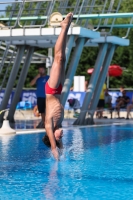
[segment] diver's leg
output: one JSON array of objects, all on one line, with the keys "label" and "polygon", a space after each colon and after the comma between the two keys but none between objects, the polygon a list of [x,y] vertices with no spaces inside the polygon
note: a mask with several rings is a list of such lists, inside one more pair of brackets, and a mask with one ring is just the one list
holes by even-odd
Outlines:
[{"label": "diver's leg", "polygon": [[61,82],[61,78],[62,74],[64,77],[64,70],[62,68],[64,67],[65,63],[65,51],[66,45],[67,33],[72,20],[73,14],[71,13],[69,13],[66,17],[61,23],[61,31],[56,43],[55,47],[54,56],[54,61],[51,69],[49,81],[48,82],[50,87],[55,88],[57,88]]}]

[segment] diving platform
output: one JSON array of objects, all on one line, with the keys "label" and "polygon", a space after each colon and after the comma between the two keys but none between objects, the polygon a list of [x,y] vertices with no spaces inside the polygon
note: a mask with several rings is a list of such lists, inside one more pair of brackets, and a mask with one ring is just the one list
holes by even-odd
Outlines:
[{"label": "diving platform", "polygon": [[115,36],[101,36],[101,37],[93,39],[91,39],[87,42],[85,46],[90,46],[90,43],[95,44],[109,43],[112,44],[122,46],[129,46],[130,42],[129,39],[126,39]]},{"label": "diving platform", "polygon": [[[0,40],[2,41],[6,41],[7,44],[18,45],[26,45],[42,47],[43,49],[43,47],[47,48],[54,47],[59,34],[60,34],[61,28],[62,27],[57,27],[59,28],[30,28],[22,29],[24,28],[12,29],[13,30],[8,29],[4,30],[4,29],[0,31]],[[86,28],[80,27],[70,27],[68,32],[68,36],[72,35],[76,37],[81,38],[95,39],[100,37],[100,32],[95,32]]]}]

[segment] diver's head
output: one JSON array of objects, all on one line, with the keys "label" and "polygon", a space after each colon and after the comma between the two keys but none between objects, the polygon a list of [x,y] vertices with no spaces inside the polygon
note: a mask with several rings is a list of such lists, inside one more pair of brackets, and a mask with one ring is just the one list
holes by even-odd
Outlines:
[{"label": "diver's head", "polygon": [[[57,147],[60,148],[62,147],[62,143],[61,145],[62,141],[61,140],[63,136],[63,130],[59,128],[55,130],[54,133],[56,144]],[[42,140],[47,147],[51,147],[50,141],[48,135],[47,137],[47,133],[43,138]]]},{"label": "diver's head", "polygon": [[56,141],[60,141],[63,136],[63,130],[60,128],[59,128],[55,130],[54,133],[55,139]]}]

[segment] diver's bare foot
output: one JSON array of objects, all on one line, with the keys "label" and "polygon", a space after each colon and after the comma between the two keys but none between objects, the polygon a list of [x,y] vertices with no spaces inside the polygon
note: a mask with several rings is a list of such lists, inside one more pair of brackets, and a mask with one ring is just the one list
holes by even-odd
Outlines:
[{"label": "diver's bare foot", "polygon": [[68,13],[64,20],[61,22],[61,27],[64,28],[69,28],[70,24],[71,24],[73,16],[73,13]]}]

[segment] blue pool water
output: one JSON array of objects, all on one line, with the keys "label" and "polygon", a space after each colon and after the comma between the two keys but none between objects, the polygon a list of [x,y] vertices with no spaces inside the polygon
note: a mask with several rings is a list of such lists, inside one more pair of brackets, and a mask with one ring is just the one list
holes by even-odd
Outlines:
[{"label": "blue pool water", "polygon": [[35,199],[40,200],[46,199],[63,200],[106,200],[129,200],[133,199],[133,126],[129,125],[117,126],[113,125],[111,126],[95,127],[78,129],[78,128],[68,130],[64,130],[64,135],[63,139],[64,147],[64,153],[60,162],[55,161],[51,155],[50,151],[42,142],[43,133],[35,134],[25,134],[13,136],[0,137],[0,200],[11,199],[15,200],[18,199],[31,200]]}]

